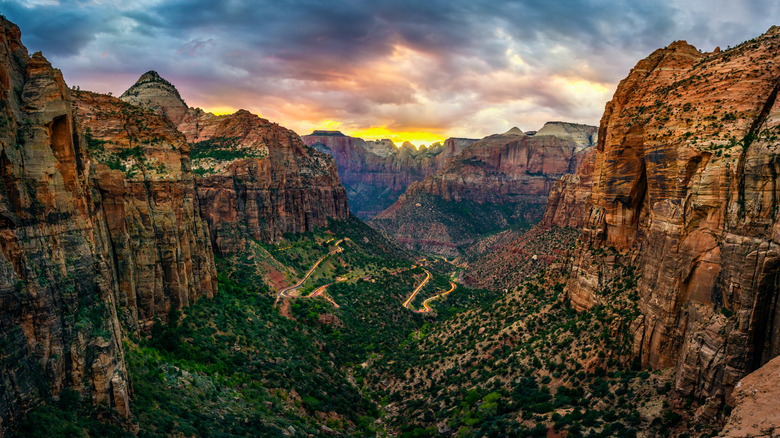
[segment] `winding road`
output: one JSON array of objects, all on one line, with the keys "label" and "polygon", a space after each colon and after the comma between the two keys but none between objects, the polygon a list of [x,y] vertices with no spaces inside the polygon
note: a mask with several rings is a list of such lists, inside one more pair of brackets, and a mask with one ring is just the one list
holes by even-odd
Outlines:
[{"label": "winding road", "polygon": [[314,271],[320,264],[323,261],[329,256],[342,251],[342,249],[339,245],[346,239],[339,239],[335,244],[336,248],[320,258],[297,284],[290,286],[279,291],[276,300],[277,303],[281,297],[289,298],[295,298],[288,294],[294,290],[300,289],[306,281],[312,275]]},{"label": "winding road", "polygon": [[426,277],[414,290],[407,300],[403,303],[403,307],[409,309],[411,303],[419,292],[427,283],[430,280],[431,276],[430,272],[424,269],[425,274],[426,272]]},{"label": "winding road", "polygon": [[432,311],[432,309],[428,303],[433,300],[443,297],[449,294],[455,290],[456,286],[455,282],[450,281],[451,288],[446,292],[432,296],[422,302],[424,309],[416,311],[422,313],[427,313]]},{"label": "winding road", "polygon": [[[423,269],[426,276],[417,286],[412,293],[403,304],[403,307],[411,310],[416,313],[428,313],[433,311],[429,304],[433,300],[446,296],[455,290],[456,286],[454,282],[450,281],[451,288],[447,291],[428,298],[422,302],[423,308],[416,310],[411,308],[411,304],[423,287],[428,283],[431,278],[431,274],[427,269]],[[277,293],[276,304],[282,298],[300,298],[302,297],[290,295],[292,291],[300,289],[303,285],[311,276],[316,269],[326,258],[343,250],[339,245],[348,238],[339,239],[335,244],[336,248],[320,258],[310,269],[300,281],[294,285],[282,289]],[[301,298],[309,298],[321,296],[330,302],[337,308],[340,306],[331,298],[323,293],[332,283],[316,287],[311,293]],[[401,270],[394,273],[397,274],[407,270]],[[335,239],[331,239],[324,243],[328,243]],[[416,268],[414,264],[411,269]]]}]

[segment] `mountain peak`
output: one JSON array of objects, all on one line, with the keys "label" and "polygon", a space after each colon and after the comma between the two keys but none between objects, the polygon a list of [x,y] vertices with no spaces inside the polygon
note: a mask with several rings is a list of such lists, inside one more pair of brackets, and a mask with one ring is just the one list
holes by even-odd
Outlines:
[{"label": "mountain peak", "polygon": [[121,95],[120,99],[131,104],[149,109],[167,118],[176,125],[181,122],[188,108],[175,86],[161,76],[154,70],[150,70],[140,76],[133,86],[132,86]]},{"label": "mountain peak", "polygon": [[523,131],[516,127],[514,127],[512,128],[503,134],[504,135],[525,135],[523,132]]}]

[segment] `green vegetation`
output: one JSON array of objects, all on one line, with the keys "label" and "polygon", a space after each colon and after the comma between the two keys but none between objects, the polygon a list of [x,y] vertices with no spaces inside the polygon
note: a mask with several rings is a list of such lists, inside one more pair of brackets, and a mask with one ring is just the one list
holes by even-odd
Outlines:
[{"label": "green vegetation", "polygon": [[247,158],[261,158],[267,156],[267,149],[237,148],[238,137],[219,137],[207,140],[190,144],[190,155],[193,165],[193,172],[201,176],[210,174],[214,172],[203,160],[226,161],[230,161]]}]

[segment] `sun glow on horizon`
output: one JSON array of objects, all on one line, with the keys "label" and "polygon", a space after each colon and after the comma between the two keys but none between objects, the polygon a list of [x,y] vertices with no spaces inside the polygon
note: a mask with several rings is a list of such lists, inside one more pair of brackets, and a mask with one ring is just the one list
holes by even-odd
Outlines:
[{"label": "sun glow on horizon", "polygon": [[429,146],[435,142],[443,143],[447,137],[443,135],[432,132],[420,131],[395,131],[383,126],[376,126],[367,128],[350,130],[344,134],[365,139],[366,140],[373,140],[390,139],[399,147],[406,141],[410,142],[416,147],[423,145]]}]

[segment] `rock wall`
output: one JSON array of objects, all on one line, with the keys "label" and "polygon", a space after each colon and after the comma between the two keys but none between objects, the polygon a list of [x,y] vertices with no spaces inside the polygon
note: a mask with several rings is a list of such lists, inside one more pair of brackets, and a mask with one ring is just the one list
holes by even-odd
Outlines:
[{"label": "rock wall", "polygon": [[252,157],[231,159],[214,159],[212,170],[197,179],[198,192],[202,203],[202,215],[209,225],[215,249],[222,253],[237,252],[243,249],[247,237],[265,241],[278,241],[284,233],[300,233],[327,226],[329,219],[346,220],[350,214],[346,192],[340,181],[335,163],[331,157],[306,146],[294,132],[243,110],[231,115],[219,116],[192,110],[179,126],[192,144],[229,138],[232,150],[243,151]]},{"label": "rock wall", "polygon": [[111,253],[111,239],[99,192],[93,189],[90,179],[91,166],[82,137],[76,128],[70,104],[70,93],[58,71],[39,52],[30,57],[21,43],[19,28],[0,17],[0,436],[29,409],[45,400],[56,399],[64,388],[73,388],[97,405],[112,408],[122,418],[129,418],[128,381],[116,308],[118,297]]},{"label": "rock wall", "polygon": [[[511,225],[524,222],[530,225],[542,219],[548,195],[562,175],[574,172],[588,150],[570,139],[547,135],[526,135],[516,127],[506,133],[489,136],[469,146],[453,159],[449,160],[443,169],[419,182],[413,183],[395,203],[376,217],[371,224],[411,247],[450,256],[459,255],[459,249],[474,242],[482,234],[495,232]],[[596,128],[590,127],[590,132],[595,136]]]},{"label": "rock wall", "polygon": [[247,237],[269,242],[278,241],[284,233],[300,233],[327,226],[329,219],[346,220],[349,214],[347,196],[332,158],[306,146],[294,132],[241,109],[234,114],[217,116],[199,109],[187,107],[175,87],[152,70],[146,73],[120,97],[124,101],[142,106],[168,118],[183,135],[191,147],[192,167],[195,174],[201,215],[208,225],[214,250],[223,253],[234,253],[243,250]]},{"label": "rock wall", "polygon": [[545,211],[541,224],[547,227],[552,226],[580,228],[585,225],[591,200],[591,194],[596,151],[593,147],[580,153],[582,158],[577,166],[575,173],[562,176],[553,186],[548,197]]},{"label": "rock wall", "polygon": [[[640,61],[618,87],[601,120],[593,177],[592,200],[574,262],[574,274],[566,288],[574,306],[584,310],[600,302],[603,274],[617,263],[637,267],[641,316],[632,327],[634,351],[644,365],[654,368],[676,367],[676,390],[710,400],[705,411],[719,405],[741,377],[780,353],[780,226],[778,219],[780,160],[780,107],[776,99],[780,84],[780,28],[774,27],[766,34],[730,50],[703,54],[685,42],[676,42]],[[613,246],[620,254],[616,260],[607,260],[593,249]]]},{"label": "rock wall", "polygon": [[201,204],[196,195],[194,178],[190,171],[189,146],[184,138],[166,118],[106,95],[79,91],[73,92],[74,108],[80,127],[87,133],[87,147],[91,153],[95,186],[103,198],[102,207],[108,222],[119,284],[119,304],[125,321],[135,328],[151,325],[155,316],[165,321],[171,308],[180,309],[199,297],[212,297],[217,290],[216,270],[210,245],[209,230],[200,216]]},{"label": "rock wall", "polygon": [[389,140],[374,142],[367,142],[360,138],[346,136],[338,131],[316,131],[312,134],[302,137],[304,143],[332,156],[336,161],[340,178],[346,189],[352,211],[358,216],[364,219],[370,219],[391,205],[406,189],[410,184],[419,181],[443,168],[448,159],[452,158],[477,140],[453,138],[448,139],[442,144],[436,144],[418,149],[407,143],[398,148]]}]

